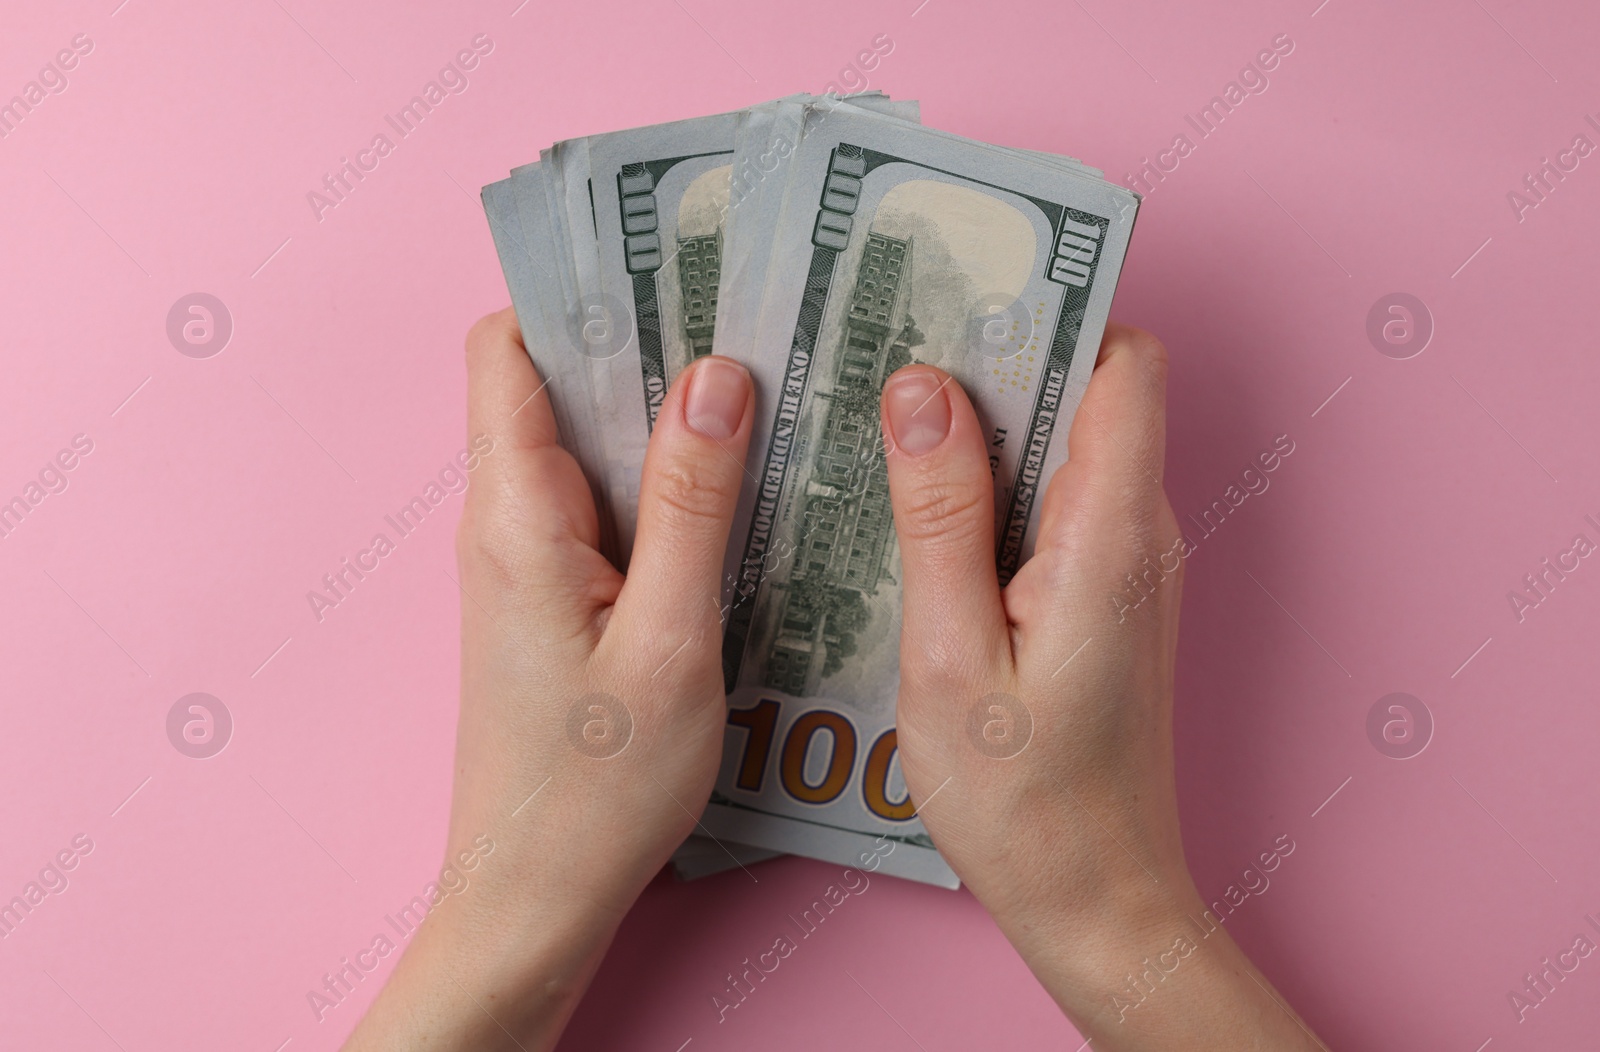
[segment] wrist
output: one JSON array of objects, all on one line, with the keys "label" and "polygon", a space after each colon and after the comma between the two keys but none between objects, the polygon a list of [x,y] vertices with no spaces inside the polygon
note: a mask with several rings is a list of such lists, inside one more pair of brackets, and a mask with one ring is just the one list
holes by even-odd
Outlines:
[{"label": "wrist", "polygon": [[[1184,958],[1198,946],[1228,940],[1207,935],[1205,907],[1180,853],[1137,851],[1144,862],[1109,841],[1105,852],[1082,852],[1032,863],[1014,857],[1002,874],[992,869],[967,881],[1017,951],[1062,1007],[1074,1020],[1098,1015],[1111,1006],[1131,976],[1138,979],[1146,969],[1162,963],[1170,971],[1175,952]],[[1168,853],[1167,863],[1155,858]]]},{"label": "wrist", "polygon": [[484,894],[473,900],[447,901],[428,915],[388,983],[345,1047],[345,1052],[422,1048],[418,1038],[427,1034],[429,1050],[461,1050],[500,1046],[507,1034],[526,1052],[546,1052],[553,1047],[588,986],[615,931],[615,925],[596,911],[540,914],[497,909],[494,897]]},{"label": "wrist", "polygon": [[470,977],[498,994],[523,998],[571,998],[574,1003],[581,996],[595,964],[609,944],[633,897],[541,860],[511,856],[493,873],[484,872],[464,894],[453,896],[429,920],[423,941],[429,954],[451,962],[464,985]]},{"label": "wrist", "polygon": [[540,864],[534,858],[480,848],[479,864],[464,863],[454,844],[439,875],[399,917],[411,940],[393,975],[347,1045],[347,1052],[417,1048],[416,1037],[427,1033],[431,1049],[460,1050],[499,1046],[509,1033],[526,1052],[550,1050],[581,999],[625,911],[599,901],[576,875]]},{"label": "wrist", "polygon": [[1120,986],[1123,975],[1147,955],[1153,957],[1171,948],[1179,936],[1201,939],[1204,908],[1186,870],[1155,882],[1143,872],[1121,879],[1077,880],[1065,879],[1041,893],[1013,897],[990,909],[997,923],[1033,970],[1046,971],[1077,989],[1103,991]]},{"label": "wrist", "polygon": [[[621,858],[600,848],[610,838],[587,817],[564,807],[526,807],[523,813],[499,819],[478,808],[456,815],[437,885],[446,892],[443,904],[429,916],[429,942],[472,958],[474,968],[522,986],[564,985],[564,977],[605,947],[641,891],[660,868],[660,862],[634,857]],[[536,804],[565,803],[555,799],[560,787],[553,787],[526,799]],[[469,841],[462,831],[487,830]]]},{"label": "wrist", "polygon": [[481,909],[462,909],[455,917],[441,917],[442,923],[418,948],[439,970],[446,970],[477,998],[528,1009],[530,1016],[566,1018],[582,997],[599,962],[615,934],[619,919],[594,911],[527,910],[504,911]]},{"label": "wrist", "polygon": [[1185,870],[1180,880],[1095,902],[1041,900],[996,919],[1031,970],[1081,1033],[1109,1052],[1139,1052],[1180,1047],[1206,1052],[1249,1046],[1279,1049],[1324,1049],[1309,1029],[1281,1000],[1203,902]]}]

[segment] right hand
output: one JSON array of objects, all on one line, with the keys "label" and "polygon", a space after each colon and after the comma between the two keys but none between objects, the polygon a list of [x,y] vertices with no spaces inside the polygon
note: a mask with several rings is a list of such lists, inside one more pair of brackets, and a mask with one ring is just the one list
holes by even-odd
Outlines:
[{"label": "right hand", "polygon": [[1172,549],[1179,531],[1160,485],[1164,442],[1165,352],[1153,336],[1113,325],[1071,430],[1070,457],[1045,490],[1035,553],[1002,591],[996,573],[992,475],[977,417],[962,389],[934,367],[910,366],[892,376],[883,396],[894,519],[901,544],[904,612],[897,728],[902,765],[914,798],[929,804],[921,819],[963,881],[1002,918],[1061,883],[1085,895],[1148,896],[1185,873],[1172,777],[1170,715],[1182,567],[1181,560],[1137,609],[1118,611],[1131,588],[1127,576]]},{"label": "right hand", "polygon": [[[1270,1003],[1266,985],[1239,983],[1255,970],[1219,928],[1185,964],[1137,1009],[1118,1008],[1117,991],[1185,933],[1202,944],[1193,922],[1205,909],[1187,870],[1179,831],[1171,740],[1173,680],[1185,545],[1162,489],[1166,353],[1154,336],[1112,324],[1069,435],[1070,457],[1044,493],[1035,553],[1003,590],[997,579],[992,475],[977,416],[961,387],[931,365],[909,365],[890,378],[882,398],[894,519],[901,546],[904,603],[897,724],[902,769],[922,821],[940,850],[1096,1049],[1301,1048],[1310,1031]],[[1281,1043],[1254,1045],[1238,1039],[1253,1033]]]}]

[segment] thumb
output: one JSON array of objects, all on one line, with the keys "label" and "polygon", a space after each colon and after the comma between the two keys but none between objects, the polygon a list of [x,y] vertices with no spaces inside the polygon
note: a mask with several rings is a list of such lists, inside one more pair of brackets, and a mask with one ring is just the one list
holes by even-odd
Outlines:
[{"label": "thumb", "polygon": [[651,434],[641,478],[636,537],[625,582],[613,616],[644,630],[641,636],[630,630],[627,639],[643,639],[658,633],[690,631],[720,613],[720,577],[732,518],[745,475],[744,460],[754,416],[754,394],[748,371],[730,358],[713,356],[699,360],[679,375],[664,401]]},{"label": "thumb", "polygon": [[1010,662],[1009,640],[995,565],[993,484],[978,419],[963,389],[947,374],[933,366],[915,365],[898,370],[884,386],[882,405],[889,451],[887,461],[894,521],[901,548],[903,595],[902,663],[909,669],[960,678]]}]

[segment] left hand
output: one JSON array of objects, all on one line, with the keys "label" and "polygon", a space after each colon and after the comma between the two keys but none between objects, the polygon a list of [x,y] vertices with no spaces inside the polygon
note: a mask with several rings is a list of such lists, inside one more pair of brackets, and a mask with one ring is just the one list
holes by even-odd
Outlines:
[{"label": "left hand", "polygon": [[420,933],[347,1049],[414,1047],[428,1034],[430,1047],[475,1048],[511,1033],[530,1052],[553,1046],[625,912],[697,822],[718,773],[726,714],[721,665],[720,576],[755,408],[747,370],[726,358],[702,358],[676,378],[659,411],[643,468],[635,545],[626,578],[598,551],[599,529],[594,499],[574,457],[560,446],[550,396],[524,348],[514,312],[506,310],[481,320],[468,336],[469,435],[488,435],[494,446],[474,472],[458,536],[462,616],[462,691],[447,866],[463,867],[462,852],[475,859],[466,887],[445,899]]}]

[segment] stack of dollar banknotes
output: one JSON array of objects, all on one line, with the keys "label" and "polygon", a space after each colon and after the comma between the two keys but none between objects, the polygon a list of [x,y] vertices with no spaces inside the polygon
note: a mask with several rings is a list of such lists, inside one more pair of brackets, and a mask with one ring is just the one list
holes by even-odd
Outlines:
[{"label": "stack of dollar banknotes", "polygon": [[[1095,359],[1138,206],[1138,196],[1069,157],[990,145],[921,126],[918,104],[868,92],[844,98],[798,95],[735,112],[560,142],[483,191],[483,203],[528,351],[545,379],[561,434],[594,488],[608,554],[623,568],[632,544],[645,446],[670,384],[695,358],[714,353],[741,361],[755,378],[757,406],[745,487],[732,528],[721,601],[728,714],[721,774],[697,833],[675,855],[677,874],[688,879],[790,853],[955,888],[958,882],[924,830],[900,773],[894,728],[900,639],[900,572],[878,406],[884,380],[906,363],[931,363],[953,375],[973,399],[984,430],[994,479],[998,573],[1005,582],[1032,552],[1045,484],[1067,455],[1067,432]],[[954,730],[985,750],[982,720]]]}]

